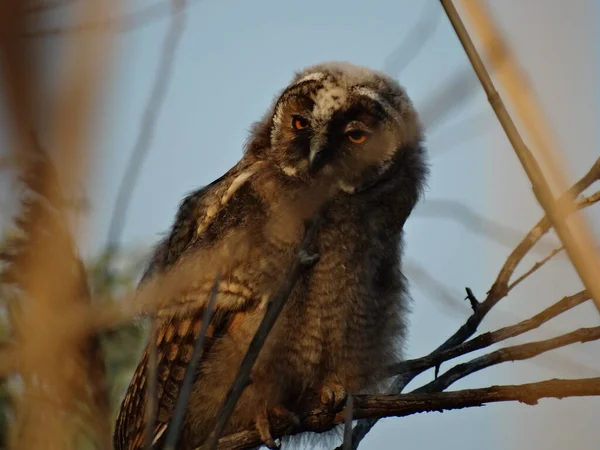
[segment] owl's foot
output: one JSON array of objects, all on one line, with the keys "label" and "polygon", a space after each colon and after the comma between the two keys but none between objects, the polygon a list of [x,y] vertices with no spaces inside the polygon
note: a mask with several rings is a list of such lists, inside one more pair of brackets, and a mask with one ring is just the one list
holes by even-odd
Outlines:
[{"label": "owl's foot", "polygon": [[300,420],[298,416],[280,405],[277,405],[260,414],[256,417],[255,426],[265,446],[266,446],[270,449],[280,449],[280,444],[276,443],[271,434],[271,424],[275,423],[279,425],[284,425],[293,428],[298,428],[300,425]]},{"label": "owl's foot", "polygon": [[323,385],[320,392],[320,398],[321,404],[327,407],[329,411],[334,412],[342,411],[341,410],[344,406],[347,400],[347,392],[343,386],[339,384],[335,383],[328,383]]},{"label": "owl's foot", "polygon": [[303,418],[303,424],[305,424],[311,429],[315,431],[326,431],[330,429],[334,419],[339,412],[344,408],[347,400],[347,391],[342,385],[334,382],[327,382],[313,392],[307,399],[306,407],[308,412],[307,416]]}]

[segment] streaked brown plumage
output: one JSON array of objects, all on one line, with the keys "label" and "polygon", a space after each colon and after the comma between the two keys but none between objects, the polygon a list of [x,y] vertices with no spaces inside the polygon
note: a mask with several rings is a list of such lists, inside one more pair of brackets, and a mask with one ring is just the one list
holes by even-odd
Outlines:
[{"label": "streaked brown plumage", "polygon": [[[201,321],[204,302],[217,270],[222,274],[215,313],[211,322],[202,360],[189,402],[179,448],[188,449],[199,446],[211,431],[217,411],[263,315],[270,296],[281,283],[303,237],[305,222],[327,198],[332,201],[314,244],[320,259],[298,282],[258,358],[251,375],[252,383],[243,393],[226,431],[231,432],[256,425],[268,440],[268,417],[274,408],[299,413],[308,398],[326,387],[354,392],[377,389],[381,384],[376,372],[400,358],[406,319],[406,289],[401,267],[403,225],[418,200],[427,173],[420,124],[410,101],[398,83],[377,72],[345,63],[329,63],[311,67],[298,74],[254,129],[243,158],[236,166],[212,184],[189,195],[181,205],[169,236],[159,245],[143,283],[193,260],[198,268],[193,280],[182,279],[182,291],[193,300],[159,321],[157,336],[149,336],[158,348],[158,411],[155,435],[158,449],[169,421]],[[143,448],[144,438],[146,368],[148,355],[145,351],[125,396],[116,425],[114,440],[116,450]]]}]

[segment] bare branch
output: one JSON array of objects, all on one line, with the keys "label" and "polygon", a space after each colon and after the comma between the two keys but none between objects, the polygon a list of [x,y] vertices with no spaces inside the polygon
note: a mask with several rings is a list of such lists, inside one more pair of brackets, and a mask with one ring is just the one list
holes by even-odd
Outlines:
[{"label": "bare branch", "polygon": [[[511,253],[501,269],[496,280],[487,294],[486,299],[479,303],[478,307],[462,326],[441,345],[426,357],[434,357],[463,343],[474,334],[489,311],[502,299],[508,295],[510,279],[516,268],[525,256],[541,238],[544,234],[548,232],[551,226],[549,219],[545,215],[530,231]],[[569,194],[573,196],[578,195],[600,178],[600,157],[586,174],[569,189]],[[389,391],[393,394],[402,392],[406,385],[425,369],[416,369],[398,376],[393,383]],[[357,448],[360,442],[376,423],[377,419],[360,421],[355,427],[353,433],[353,449]],[[584,208],[593,203],[587,200],[583,200],[578,203],[578,208]],[[593,199],[597,198],[594,193]]]},{"label": "bare branch", "polygon": [[[515,270],[518,265],[540,239],[550,230],[551,226],[550,220],[545,215],[528,233],[511,253],[501,269],[498,277],[492,289],[505,290],[507,294],[509,290],[509,282]],[[573,195],[578,195],[585,189],[595,181],[600,180],[600,158],[583,177],[568,190]],[[600,201],[600,193],[596,193],[591,196],[583,199],[576,202],[576,209],[582,209],[588,207],[596,202]]]},{"label": "bare branch", "polygon": [[520,276],[513,282],[508,286],[508,290],[510,291],[520,283],[530,276],[556,255],[561,252],[565,248],[562,246],[554,249],[545,257],[541,260],[536,262],[530,269]]},{"label": "bare branch", "polygon": [[184,11],[185,2],[181,0],[171,0],[171,19],[170,26],[164,41],[157,72],[150,96],[145,107],[137,138],[119,186],[116,200],[112,211],[107,240],[107,254],[105,266],[105,277],[109,277],[110,265],[113,256],[116,251],[126,220],[133,191],[138,180],[145,160],[148,154],[158,118],[172,77],[176,51],[183,33],[185,16]]},{"label": "bare branch", "polygon": [[433,381],[416,390],[415,392],[437,392],[445,389],[458,380],[466,376],[475,372],[494,365],[509,361],[514,361],[528,359],[548,351],[578,342],[584,343],[600,339],[600,327],[592,327],[590,328],[581,328],[572,332],[553,338],[541,341],[533,342],[515,346],[503,348],[465,363],[457,365]]},{"label": "bare branch", "polygon": [[32,2],[26,9],[26,13],[43,13],[62,7],[69,6],[79,0],[47,0],[45,1]]},{"label": "bare branch", "polygon": [[390,374],[403,374],[415,371],[421,372],[430,368],[438,366],[442,363],[449,360],[492,345],[505,340],[525,333],[538,327],[565,312],[587,301],[590,297],[585,290],[571,296],[565,297],[558,302],[534,316],[515,325],[505,327],[492,332],[487,332],[461,344],[444,351],[436,353],[435,352],[421,358],[400,362],[390,368]]},{"label": "bare branch", "polygon": [[558,156],[554,148],[554,141],[548,138],[552,133],[549,125],[545,123],[542,111],[533,97],[522,70],[518,66],[506,43],[483,4],[479,2],[465,2],[463,6],[466,13],[470,14],[472,23],[480,37],[485,37],[484,42],[494,42],[494,50],[491,61],[507,61],[507,66],[499,78],[508,92],[520,120],[525,124],[540,158],[550,175],[549,180],[545,176],[533,154],[523,140],[520,133],[497,91],[488,71],[458,13],[451,0],[440,0],[448,18],[454,29],[500,123],[532,185],[532,191],[551,222],[580,278],[600,312],[600,279],[597,275],[600,271],[600,258],[594,250],[596,246],[594,237],[586,220],[580,214],[572,214],[568,223],[566,218],[576,211],[573,197],[569,191],[556,203],[550,181],[562,192],[567,190],[563,172],[549,155]]},{"label": "bare branch", "polygon": [[[448,392],[390,395],[358,395],[354,397],[354,418],[369,419],[377,419],[387,417],[402,417],[419,413],[449,410],[483,406],[488,403],[497,402],[516,401],[534,406],[541,398],[555,398],[559,399],[578,396],[600,396],[600,378],[588,378],[586,379],[557,379],[518,385],[494,386],[476,389],[470,389]],[[290,432],[283,427],[272,430],[274,437],[281,437],[284,433],[293,434],[310,431],[324,432],[343,422],[345,413],[343,410],[334,415],[332,420],[324,423],[323,418],[331,417],[331,412],[323,409],[315,409],[301,419],[301,427]],[[252,448],[262,443],[256,430],[249,430],[222,438],[219,442],[219,450],[239,450]]]},{"label": "bare branch", "polygon": [[[103,20],[91,21],[74,25],[61,26],[37,30],[27,31],[22,34],[26,38],[60,37],[65,35],[87,33],[124,33],[136,30],[152,23],[158,20],[168,17],[173,13],[172,8],[173,0],[163,0],[119,17],[113,17]],[[194,3],[198,3],[203,0],[188,0],[188,7],[193,6]]]}]

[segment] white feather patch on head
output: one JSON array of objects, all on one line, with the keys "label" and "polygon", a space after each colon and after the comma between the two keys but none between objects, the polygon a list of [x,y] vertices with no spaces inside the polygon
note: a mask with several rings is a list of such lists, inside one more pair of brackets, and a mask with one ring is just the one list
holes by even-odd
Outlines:
[{"label": "white feather patch on head", "polygon": [[347,89],[331,81],[325,81],[322,88],[316,91],[312,96],[312,98],[315,103],[312,113],[313,120],[324,122],[330,119],[334,112],[338,110],[346,103],[348,95]]},{"label": "white feather patch on head", "polygon": [[376,102],[380,104],[387,114],[400,124],[402,124],[402,119],[399,112],[386,100],[378,93],[372,89],[367,87],[361,86],[353,88],[353,92],[361,96],[367,97]]}]

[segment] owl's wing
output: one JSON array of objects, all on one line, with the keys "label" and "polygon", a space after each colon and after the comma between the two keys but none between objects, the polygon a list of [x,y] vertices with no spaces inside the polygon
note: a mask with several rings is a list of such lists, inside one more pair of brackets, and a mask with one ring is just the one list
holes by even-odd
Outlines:
[{"label": "owl's wing", "polygon": [[[195,309],[184,313],[160,319],[155,336],[151,336],[123,400],[115,427],[114,444],[116,450],[140,450],[145,447],[146,397],[148,386],[148,365],[150,345],[156,345],[156,423],[152,433],[154,441],[159,448],[174,409],[186,369],[191,360],[194,344],[202,324],[203,309]],[[247,204],[257,205],[253,192],[245,184],[258,167],[244,165],[235,167],[218,180],[187,197],[181,204],[174,224],[169,235],[160,243],[142,279],[142,283],[173,265],[193,245],[203,240],[218,240],[219,236],[209,232],[209,226],[232,228],[244,224],[243,216],[253,213]],[[255,297],[247,295],[248,288],[244,297],[231,301],[231,307],[216,307],[208,328],[203,351],[206,356],[217,338],[226,333],[235,322],[236,316],[258,306]],[[225,293],[219,285],[217,297],[236,296],[228,289]],[[227,305],[227,302],[217,301],[216,305]]]},{"label": "owl's wing", "polygon": [[[171,317],[160,324],[153,341],[156,346],[156,392],[154,397],[156,410],[155,424],[152,431],[153,448],[159,448],[166,435],[166,430],[174,410],[187,367],[191,360],[195,342],[202,324],[203,311],[197,310],[184,317]],[[131,381],[120,410],[115,435],[115,449],[141,450],[145,448],[146,413],[147,409],[146,398],[148,386],[148,377],[147,368],[151,348],[147,345]],[[204,343],[203,354],[207,354],[218,337],[226,333],[229,327],[233,324],[238,313],[232,312],[216,313],[209,325]]]}]

